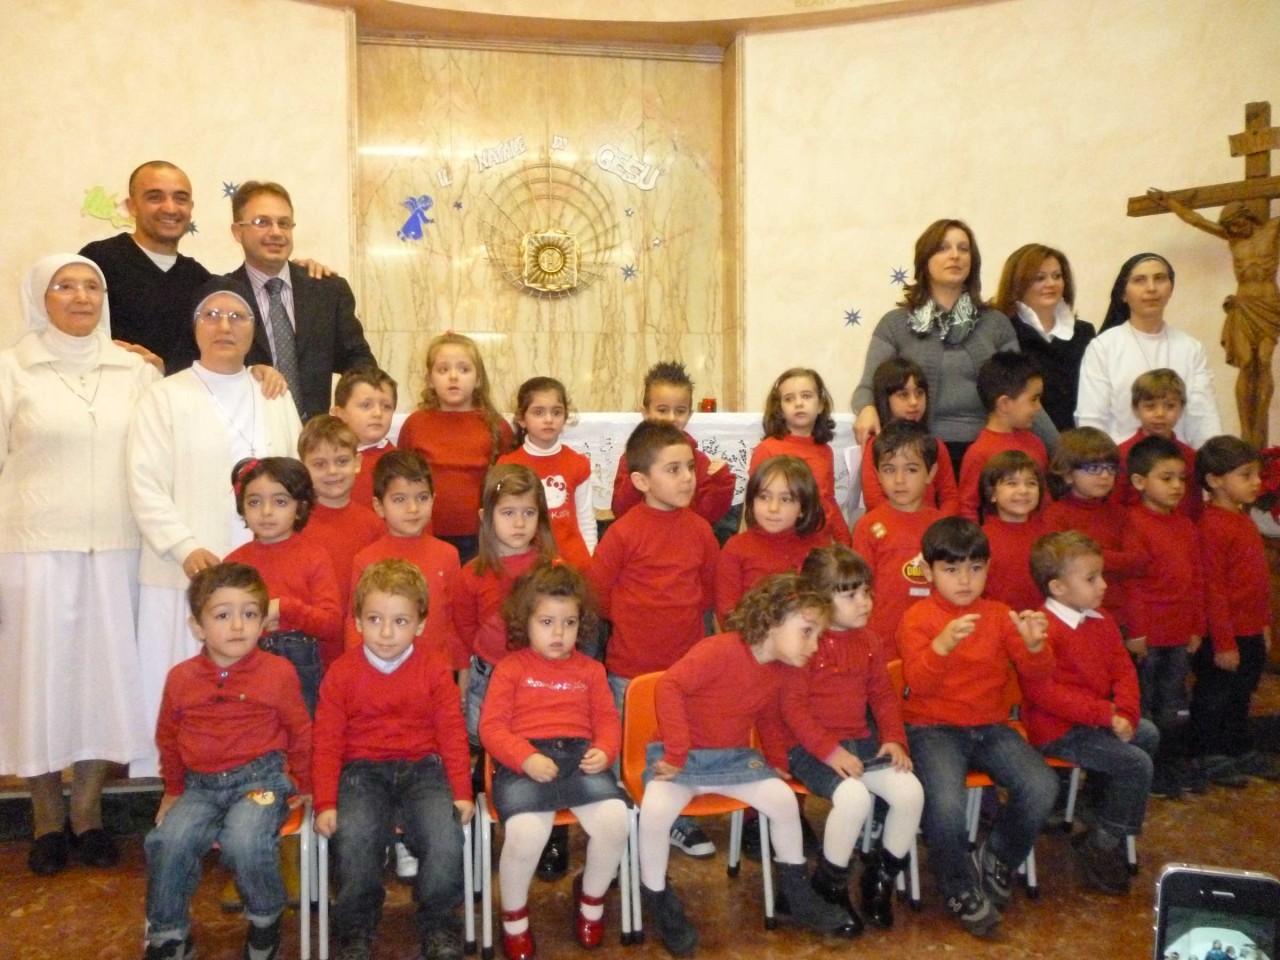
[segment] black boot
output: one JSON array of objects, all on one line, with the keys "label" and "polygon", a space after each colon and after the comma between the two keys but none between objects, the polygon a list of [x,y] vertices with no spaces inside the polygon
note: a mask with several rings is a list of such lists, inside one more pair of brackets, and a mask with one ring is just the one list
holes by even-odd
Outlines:
[{"label": "black boot", "polygon": [[778,913],[790,917],[793,922],[823,934],[829,934],[845,938],[854,938],[863,931],[863,923],[842,906],[834,905],[815,892],[816,884],[812,887],[807,877],[805,864],[775,863],[778,871],[778,892],[775,905]]},{"label": "black boot", "polygon": [[897,858],[882,850],[876,853],[864,869],[860,882],[863,911],[870,921],[884,928],[890,928],[893,924],[892,904],[897,876],[909,866],[909,856]]},{"label": "black boot", "polygon": [[851,904],[848,894],[848,883],[851,869],[838,867],[824,857],[820,857],[810,882],[814,891],[828,903],[843,908],[855,922],[859,933],[864,927],[861,917]]},{"label": "black boot", "polygon": [[685,914],[680,901],[668,882],[662,891],[653,891],[641,883],[641,894],[643,911],[656,925],[665,948],[674,958],[691,956],[698,946],[698,932]]}]

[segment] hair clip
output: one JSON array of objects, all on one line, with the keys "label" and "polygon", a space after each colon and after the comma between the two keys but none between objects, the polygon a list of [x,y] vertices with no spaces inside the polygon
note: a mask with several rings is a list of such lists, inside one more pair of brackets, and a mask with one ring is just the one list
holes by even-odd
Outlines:
[{"label": "hair clip", "polygon": [[237,499],[241,496],[244,484],[244,476],[249,472],[259,466],[261,461],[255,457],[246,461],[237,472],[237,476],[233,484],[233,489]]}]

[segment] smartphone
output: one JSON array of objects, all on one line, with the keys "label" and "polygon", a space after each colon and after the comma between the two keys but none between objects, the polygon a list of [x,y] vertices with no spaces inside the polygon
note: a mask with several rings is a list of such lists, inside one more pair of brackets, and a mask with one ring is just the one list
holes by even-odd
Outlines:
[{"label": "smartphone", "polygon": [[1280,879],[1265,873],[1186,864],[1167,864],[1157,879],[1154,960],[1277,960],[1277,932],[1280,927]]}]

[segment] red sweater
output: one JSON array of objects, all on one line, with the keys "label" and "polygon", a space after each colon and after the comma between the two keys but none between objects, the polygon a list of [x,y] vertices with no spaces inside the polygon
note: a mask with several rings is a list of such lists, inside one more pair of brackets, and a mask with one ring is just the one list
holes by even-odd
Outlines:
[{"label": "red sweater", "polygon": [[1042,510],[1045,532],[1077,531],[1090,537],[1102,547],[1105,577],[1108,585],[1102,608],[1118,618],[1124,605],[1124,595],[1128,581],[1146,571],[1148,559],[1143,546],[1130,526],[1128,511],[1105,500],[1081,498],[1069,493]]},{"label": "red sweater", "polygon": [[294,667],[282,657],[255,649],[231,666],[222,669],[203,652],[174,666],[167,675],[155,733],[166,794],[177,795],[184,793],[186,772],[217,773],[229,770],[276,751],[286,752],[288,769],[301,794],[311,792],[311,723]]},{"label": "red sweater", "polygon": [[[400,537],[387,533],[358,554],[352,564],[349,586],[353,593],[366,567],[385,559],[402,559],[413,563],[422,573],[428,585],[428,610],[425,627],[419,641],[439,653],[457,670],[467,667],[470,652],[459,640],[454,623],[454,608],[453,595],[460,568],[458,552],[452,545],[426,534],[415,537]],[[362,638],[357,629],[353,612],[345,617],[344,646],[349,650],[362,644]]]},{"label": "red sweater", "polygon": [[1020,717],[1026,728],[1030,742],[1038,747],[1056,740],[1077,726],[1094,726],[1111,730],[1112,715],[1117,712],[1136,727],[1140,716],[1138,679],[1135,667],[1123,644],[1119,629],[1109,615],[1103,613],[1102,618],[1086,617],[1074,629],[1046,607],[1049,624],[1048,641],[1053,650],[1055,666],[1050,676],[1034,679],[1020,677],[1023,701]]},{"label": "red sweater", "polygon": [[[709,524],[715,524],[726,514],[732,505],[736,484],[736,476],[727,465],[713,474],[708,473],[711,460],[697,445],[696,440],[686,432],[685,436],[693,449],[695,461],[695,492],[690,509],[707,520]],[[644,502],[643,496],[632,483],[624,452],[620,460],[615,476],[611,505],[611,510],[616,520],[634,507]]]},{"label": "red sweater", "polygon": [[416,761],[433,754],[440,756],[455,799],[472,800],[469,747],[461,707],[461,696],[445,660],[417,647],[397,669],[386,675],[371,666],[362,647],[348,651],[334,663],[322,682],[314,730],[314,804],[317,814],[337,807],[339,778],[344,764],[359,759],[378,761],[404,760]]},{"label": "red sweater", "polygon": [[516,579],[531,569],[539,559],[538,549],[534,548],[514,556],[503,558],[501,572],[489,570],[482,575],[476,573],[478,558],[474,558],[463,567],[454,583],[453,600],[453,618],[458,640],[468,659],[473,653],[489,664],[496,664],[508,655],[506,625],[501,612],[502,604],[510,593]]},{"label": "red sweater", "polygon": [[373,485],[373,473],[376,465],[383,455],[396,449],[396,445],[388,438],[384,438],[383,445],[370,447],[357,451],[361,466],[356,476],[351,495],[353,502],[372,510],[372,502],[374,498]]},{"label": "red sweater", "polygon": [[834,456],[829,443],[817,443],[813,438],[788,434],[780,438],[764,437],[753,450],[748,471],[753,474],[762,462],[774,456],[787,455],[801,459],[810,467],[815,479],[827,524],[823,529],[833,540],[847,546],[852,545],[849,528],[835,496]]},{"label": "red sweater", "polygon": [[1031,576],[1029,562],[1031,549],[1035,541],[1046,532],[1042,515],[1036,512],[1023,523],[1011,523],[994,516],[983,522],[983,529],[990,543],[991,557],[984,593],[987,597],[1002,602],[1017,611],[1039,608],[1043,601],[1043,596]]},{"label": "red sweater", "polygon": [[576,650],[565,660],[550,660],[528,648],[512,653],[495,667],[484,699],[479,730],[481,742],[497,762],[519,773],[525,760],[537,751],[529,740],[544,738],[585,738],[606,754],[612,764],[621,746],[621,720],[602,664]]},{"label": "red sweater", "polygon": [[690,509],[661,510],[642,503],[609,526],[595,553],[589,575],[604,617],[612,621],[613,631],[607,646],[606,665],[609,673],[626,678],[668,668],[705,635],[703,612],[712,607],[718,544],[708,522]]},{"label": "red sweater", "polygon": [[1200,564],[1201,546],[1199,533],[1194,524],[1182,513],[1161,514],[1142,506],[1127,508],[1131,525],[1150,559],[1145,574],[1130,581],[1126,589],[1119,621],[1130,637],[1145,636],[1148,648],[1186,645],[1192,636],[1204,636],[1206,629],[1204,574]]},{"label": "red sweater", "polygon": [[997,432],[984,427],[967,450],[962,461],[958,485],[959,501],[959,515],[977,521],[981,499],[979,478],[988,460],[998,453],[1015,450],[1027,453],[1040,467],[1042,471],[1047,471],[1048,465],[1047,453],[1043,442],[1031,430],[1016,430],[1009,432]]},{"label": "red sweater", "polygon": [[[903,704],[903,719],[907,724],[973,726],[1002,722],[1009,718],[1003,695],[1011,662],[1017,670],[1019,680],[1052,676],[1055,658],[1047,643],[1039,653],[1031,654],[1010,618],[1007,605],[983,597],[961,608],[934,594],[908,610],[897,630],[908,692]],[[932,650],[933,641],[951,621],[965,614],[979,614],[976,629],[945,657]]]},{"label": "red sweater", "polygon": [[564,561],[581,571],[586,571],[592,558],[578,524],[575,496],[578,489],[591,483],[591,463],[587,457],[568,447],[562,445],[555,454],[543,456],[530,454],[523,445],[499,458],[498,463],[513,463],[529,466],[543,483],[557,552]]},{"label": "red sweater", "polygon": [[715,610],[722,624],[744,594],[762,578],[771,574],[796,572],[811,550],[829,543],[830,539],[825,529],[808,536],[800,536],[794,529],[775,534],[768,533],[759,527],[749,527],[728,540],[721,551],[716,565],[714,589]]},{"label": "red sweater", "polygon": [[313,541],[294,535],[283,541],[272,544],[251,541],[232,551],[223,560],[241,562],[255,567],[266,583],[270,599],[279,599],[280,622],[279,629],[300,631],[316,639],[323,664],[327,667],[341,653],[342,619],[341,597],[332,562],[327,552]]},{"label": "red sweater", "polygon": [[[684,767],[689,750],[744,747],[750,744],[753,725],[759,728],[764,744],[781,744],[783,735],[777,728],[779,693],[785,672],[794,669],[777,662],[761,664],[740,634],[733,632],[708,637],[698,643],[666,671],[656,685],[656,712],[661,740],[664,746],[664,761],[676,767]],[[785,755],[771,750],[770,765],[786,768]]]},{"label": "red sweater", "polygon": [[[959,510],[959,499],[957,483],[953,465],[948,449],[942,441],[938,441],[935,477],[925,488],[925,504],[936,507],[943,516],[955,515]],[[871,510],[887,502],[876,472],[871,444],[864,446],[861,470],[861,483],[866,509]]]},{"label": "red sweater", "polygon": [[321,546],[328,554],[332,563],[340,595],[340,610],[344,621],[350,617],[351,591],[354,585],[350,575],[354,559],[362,550],[384,535],[385,525],[370,508],[362,507],[353,499],[344,508],[333,508],[317,503],[313,505],[307,524],[298,536]]},{"label": "red sweater", "polygon": [[[432,528],[437,536],[473,536],[478,534],[482,487],[485,475],[491,464],[491,437],[488,424],[481,410],[449,411],[428,409],[415,411],[406,418],[398,439],[399,449],[417,449],[428,461],[432,470],[434,493]],[[514,445],[514,436],[507,421],[499,421],[500,440],[498,454],[508,452]]]},{"label": "red sweater", "polygon": [[[1177,508],[1194,522],[1198,522],[1205,508],[1204,493],[1195,478],[1195,449],[1175,437],[1172,439],[1179,449],[1186,465],[1187,486],[1185,495]],[[1134,435],[1119,445],[1120,457],[1120,468],[1115,486],[1109,499],[1125,506],[1135,506],[1141,504],[1141,495],[1128,479],[1127,468],[1127,458],[1134,445],[1147,436],[1140,428]]]},{"label": "red sweater", "polygon": [[780,702],[787,735],[786,748],[799,743],[812,755],[825,761],[829,759],[842,741],[870,737],[867,715],[868,706],[874,715],[880,743],[893,742],[905,747],[907,742],[901,717],[899,697],[889,678],[884,644],[878,636],[866,629],[854,630],[829,630],[822,637],[818,650],[805,668],[785,672]]},{"label": "red sweater", "polygon": [[1259,635],[1270,625],[1270,574],[1261,534],[1247,512],[1231,511],[1211,503],[1206,505],[1199,523],[1205,581],[1208,629],[1216,653],[1237,650],[1236,637]]},{"label": "red sweater", "polygon": [[[920,555],[922,535],[931,524],[943,516],[940,512],[927,506],[915,512],[903,512],[887,502],[865,514],[854,527],[854,548],[871,566],[874,577],[875,602],[868,624],[870,630],[883,638],[893,637],[903,614],[915,602],[930,595],[931,587],[924,574],[924,565]],[[886,656],[893,660],[897,654],[896,645],[891,644]]]}]

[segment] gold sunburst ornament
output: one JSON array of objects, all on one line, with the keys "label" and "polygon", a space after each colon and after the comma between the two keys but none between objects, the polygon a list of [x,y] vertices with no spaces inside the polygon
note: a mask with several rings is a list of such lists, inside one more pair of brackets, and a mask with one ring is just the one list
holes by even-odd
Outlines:
[{"label": "gold sunburst ornament", "polygon": [[550,293],[571,290],[578,285],[578,249],[575,237],[563,230],[551,230],[544,232],[524,235],[523,242],[524,251],[522,279],[525,286],[533,290]]}]

